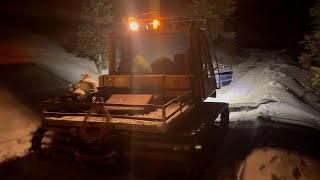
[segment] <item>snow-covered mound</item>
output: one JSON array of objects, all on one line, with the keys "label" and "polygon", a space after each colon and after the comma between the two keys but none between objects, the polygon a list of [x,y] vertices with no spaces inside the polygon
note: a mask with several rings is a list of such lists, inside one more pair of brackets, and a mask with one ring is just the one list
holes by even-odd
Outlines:
[{"label": "snow-covered mound", "polygon": [[23,156],[28,153],[28,149],[31,147],[31,143],[32,133],[36,131],[40,124],[40,119],[32,112],[20,102],[18,101],[16,97],[4,88],[0,89],[0,118],[0,163],[4,161],[9,158],[12,158],[17,156],[19,157]]},{"label": "snow-covered mound", "polygon": [[237,176],[237,180],[315,180],[320,179],[320,171],[319,173],[320,165],[320,161],[303,155],[296,152],[284,149],[268,148],[263,148],[259,149],[255,149],[242,163],[238,171]]},{"label": "snow-covered mound", "polygon": [[239,64],[233,66],[234,73],[233,82],[228,86],[224,87],[217,92],[217,98],[209,98],[205,101],[225,102],[229,103],[231,110],[230,121],[247,120],[255,120],[261,117],[268,119],[290,123],[302,124],[308,126],[320,128],[320,97],[312,92],[307,91],[302,84],[305,80],[305,76],[308,72],[296,66],[289,61],[277,55],[278,52],[262,51],[252,51],[248,59]]}]

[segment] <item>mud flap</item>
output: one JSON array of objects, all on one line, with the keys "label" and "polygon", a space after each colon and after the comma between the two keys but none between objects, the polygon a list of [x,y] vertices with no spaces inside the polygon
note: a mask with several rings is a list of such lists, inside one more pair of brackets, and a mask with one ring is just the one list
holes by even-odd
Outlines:
[{"label": "mud flap", "polygon": [[199,105],[199,107],[198,111],[204,118],[212,120],[216,120],[219,116],[220,114],[220,127],[224,128],[228,128],[229,122],[229,110],[228,103],[224,103],[214,102],[215,103],[209,102],[204,102]]}]

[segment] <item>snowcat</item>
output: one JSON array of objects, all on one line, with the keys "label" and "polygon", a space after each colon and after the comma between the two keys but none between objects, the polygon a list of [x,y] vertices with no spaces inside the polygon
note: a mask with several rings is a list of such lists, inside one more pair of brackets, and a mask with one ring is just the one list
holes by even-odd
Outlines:
[{"label": "snowcat", "polygon": [[113,161],[121,157],[128,159],[151,159],[170,162],[170,164],[177,163],[182,167],[194,168],[203,167],[209,163],[210,152],[214,147],[212,134],[216,128],[227,129],[229,122],[229,111],[227,103],[209,102],[203,102],[207,98],[216,96],[217,85],[214,72],[218,66],[213,49],[213,44],[210,40],[210,34],[204,27],[204,21],[181,17],[163,17],[157,16],[153,13],[147,13],[141,15],[123,18],[125,29],[110,33],[108,41],[109,63],[109,75],[100,75],[98,88],[88,74],[84,75],[79,83],[70,86],[70,92],[61,97],[43,101],[43,115],[42,126],[35,134],[33,140],[33,150],[44,152],[67,152],[80,161],[91,161],[98,160]]}]

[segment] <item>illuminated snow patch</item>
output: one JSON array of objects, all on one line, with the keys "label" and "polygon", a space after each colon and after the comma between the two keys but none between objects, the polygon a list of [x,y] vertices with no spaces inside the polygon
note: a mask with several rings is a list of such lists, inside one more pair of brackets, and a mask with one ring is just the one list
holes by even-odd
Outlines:
[{"label": "illuminated snow patch", "polygon": [[268,180],[272,179],[283,180],[313,180],[320,179],[320,161],[300,154],[294,151],[284,149],[272,148],[262,148],[258,149],[255,149],[242,163],[238,171],[237,176],[237,180]]},{"label": "illuminated snow patch", "polygon": [[21,103],[17,100],[15,96],[10,93],[5,89],[0,89],[0,96],[1,94],[0,103],[0,159],[0,163],[8,159],[16,157],[20,157],[26,155],[28,151],[31,146],[32,133],[35,132],[40,125],[40,119]]}]

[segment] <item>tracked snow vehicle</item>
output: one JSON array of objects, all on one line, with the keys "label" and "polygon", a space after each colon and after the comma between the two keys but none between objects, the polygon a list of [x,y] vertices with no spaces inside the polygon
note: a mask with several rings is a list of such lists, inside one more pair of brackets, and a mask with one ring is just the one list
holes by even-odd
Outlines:
[{"label": "tracked snow vehicle", "polygon": [[[77,95],[81,98],[73,98],[67,97],[51,99],[43,102],[43,109],[44,117],[41,128],[37,131],[33,141],[34,149],[39,150],[43,149],[68,152],[80,160],[89,159],[113,159],[119,156],[123,157],[149,159],[158,159],[162,161],[176,162],[184,166],[204,166],[210,158],[210,150],[214,147],[212,143],[212,133],[219,123],[215,120],[220,119],[220,128],[228,128],[229,118],[228,103],[205,103],[204,100],[208,97],[216,95],[216,83],[213,64],[217,63],[214,54],[210,36],[203,27],[199,20],[184,18],[169,17],[163,18],[155,17],[153,13],[148,13],[141,16],[129,17],[124,19],[126,26],[125,30],[111,33],[109,37],[109,74],[100,76],[98,89]],[[87,88],[95,89],[91,83],[81,81],[79,86],[87,83]]]}]

